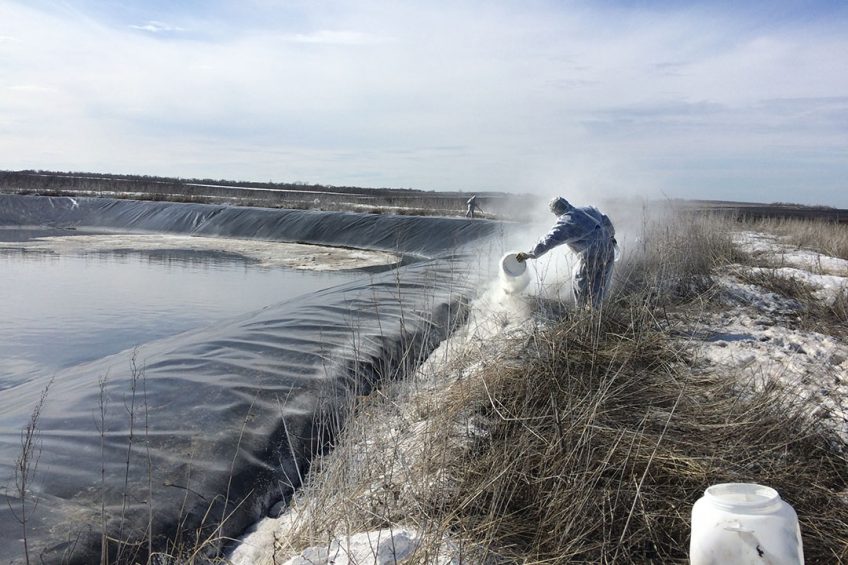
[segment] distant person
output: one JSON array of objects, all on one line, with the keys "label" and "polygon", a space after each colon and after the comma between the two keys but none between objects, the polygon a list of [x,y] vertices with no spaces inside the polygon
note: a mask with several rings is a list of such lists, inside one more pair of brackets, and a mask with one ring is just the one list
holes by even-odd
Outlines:
[{"label": "distant person", "polygon": [[467,210],[465,214],[465,217],[473,218],[474,216],[475,209],[483,213],[482,209],[477,202],[477,195],[473,195],[467,202]]},{"label": "distant person", "polygon": [[557,221],[548,233],[527,253],[518,253],[516,257],[518,261],[522,262],[528,259],[537,259],[555,247],[566,243],[578,256],[578,262],[573,271],[572,291],[576,304],[581,307],[600,307],[611,280],[616,250],[615,230],[609,218],[593,206],[576,208],[562,197],[556,197],[549,204],[550,209],[557,217]]}]

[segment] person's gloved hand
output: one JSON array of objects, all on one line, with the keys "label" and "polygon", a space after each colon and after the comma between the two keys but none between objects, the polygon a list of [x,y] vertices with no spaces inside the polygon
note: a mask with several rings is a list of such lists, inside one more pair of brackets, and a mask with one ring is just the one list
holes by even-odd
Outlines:
[{"label": "person's gloved hand", "polygon": [[519,262],[524,262],[526,259],[531,258],[530,254],[522,252],[520,252],[516,254],[516,260]]}]

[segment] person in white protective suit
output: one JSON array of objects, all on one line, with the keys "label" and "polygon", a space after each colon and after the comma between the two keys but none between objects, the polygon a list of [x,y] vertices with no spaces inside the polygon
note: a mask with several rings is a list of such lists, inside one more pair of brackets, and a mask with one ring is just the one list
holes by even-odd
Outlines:
[{"label": "person in white protective suit", "polygon": [[599,307],[611,282],[616,250],[615,230],[609,218],[593,206],[575,207],[562,197],[556,197],[550,203],[550,209],[557,217],[556,223],[546,235],[542,237],[530,252],[517,254],[517,260],[537,259],[555,247],[565,244],[578,255],[578,261],[574,268],[572,286],[573,295],[577,306]]},{"label": "person in white protective suit", "polygon": [[483,213],[482,209],[477,202],[477,195],[473,195],[467,202],[467,209],[465,217],[473,218],[474,216],[475,209]]}]

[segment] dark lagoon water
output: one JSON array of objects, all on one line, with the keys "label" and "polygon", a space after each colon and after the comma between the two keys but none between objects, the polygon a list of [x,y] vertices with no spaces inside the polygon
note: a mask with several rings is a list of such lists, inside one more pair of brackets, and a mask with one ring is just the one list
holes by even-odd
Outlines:
[{"label": "dark lagoon water", "polygon": [[239,315],[354,279],[369,276],[359,271],[316,272],[279,267],[264,267],[236,254],[167,250],[58,254],[52,252],[0,249],[0,390],[38,375],[108,355],[158,339]]}]

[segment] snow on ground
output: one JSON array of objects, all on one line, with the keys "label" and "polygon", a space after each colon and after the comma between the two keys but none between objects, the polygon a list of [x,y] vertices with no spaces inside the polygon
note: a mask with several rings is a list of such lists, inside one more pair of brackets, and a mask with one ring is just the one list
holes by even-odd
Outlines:
[{"label": "snow on ground", "polygon": [[77,234],[36,238],[21,242],[0,242],[0,250],[6,249],[48,253],[75,254],[150,251],[190,251],[196,253],[227,253],[242,257],[263,267],[275,268],[280,267],[319,271],[355,269],[395,264],[400,260],[396,255],[384,252],[258,240],[204,237],[166,234]]},{"label": "snow on ground", "polygon": [[746,282],[738,277],[746,270],[756,273],[766,271],[776,276],[799,279],[813,287],[816,298],[830,305],[839,293],[848,291],[848,261],[828,257],[812,251],[793,249],[766,235],[745,233],[736,239],[744,251],[754,253],[773,264],[785,265],[774,269],[734,266],[717,278],[719,308],[705,313],[704,319],[691,330],[698,346],[700,370],[710,371],[716,368],[739,370],[750,379],[749,384],[757,387],[771,381],[781,384],[788,393],[809,404],[811,411],[825,416],[825,421],[848,440],[848,345],[843,338],[803,328],[799,318],[802,304]]},{"label": "snow on ground", "polygon": [[286,562],[287,565],[313,565],[317,563],[331,563],[335,565],[357,565],[370,562],[381,563],[398,563],[410,556],[415,550],[419,541],[419,537],[415,530],[399,529],[386,529],[355,534],[345,539],[334,539],[326,546],[317,546],[311,547]]},{"label": "snow on ground", "polygon": [[[743,281],[740,275],[746,267],[737,265],[725,270],[716,278],[718,307],[707,310],[688,333],[689,345],[695,347],[697,371],[710,372],[726,369],[749,375],[749,385],[761,386],[768,380],[775,380],[821,415],[848,439],[848,346],[842,338],[803,329],[799,321],[800,303]],[[538,272],[535,283],[525,295],[509,292],[509,286],[495,282],[473,306],[468,324],[443,343],[425,362],[395,401],[396,414],[370,423],[369,431],[348,451],[362,458],[362,464],[374,465],[374,458],[382,456],[379,484],[375,484],[371,495],[388,487],[399,498],[414,503],[415,492],[421,482],[449,480],[425,471],[422,459],[435,411],[440,409],[440,397],[452,383],[473,378],[492,363],[507,364],[517,361],[517,340],[489,339],[494,336],[519,336],[530,327],[534,294],[553,294],[537,282],[551,273]],[[241,541],[228,558],[236,565],[346,563],[389,565],[403,560],[423,541],[423,534],[410,526],[369,532],[343,533],[351,524],[340,525],[336,537],[298,553],[286,546],[287,536],[314,508],[308,499],[296,497],[294,504],[279,517],[262,519]],[[816,288],[816,295],[826,301],[848,288],[848,261],[828,257],[811,251],[795,249],[763,234],[741,233],[736,240],[742,248],[780,266],[768,271],[779,276],[796,277]],[[444,564],[460,563],[460,556],[448,540],[443,543],[440,553],[430,562]],[[483,431],[471,422],[464,433],[468,440]],[[567,288],[567,280],[558,280],[558,286]]]},{"label": "snow on ground", "polygon": [[764,256],[777,263],[777,266],[788,265],[816,274],[834,274],[844,278],[848,268],[848,260],[832,257],[784,243],[776,236],[753,232],[741,232],[735,235],[734,240],[742,249],[756,256]]}]

